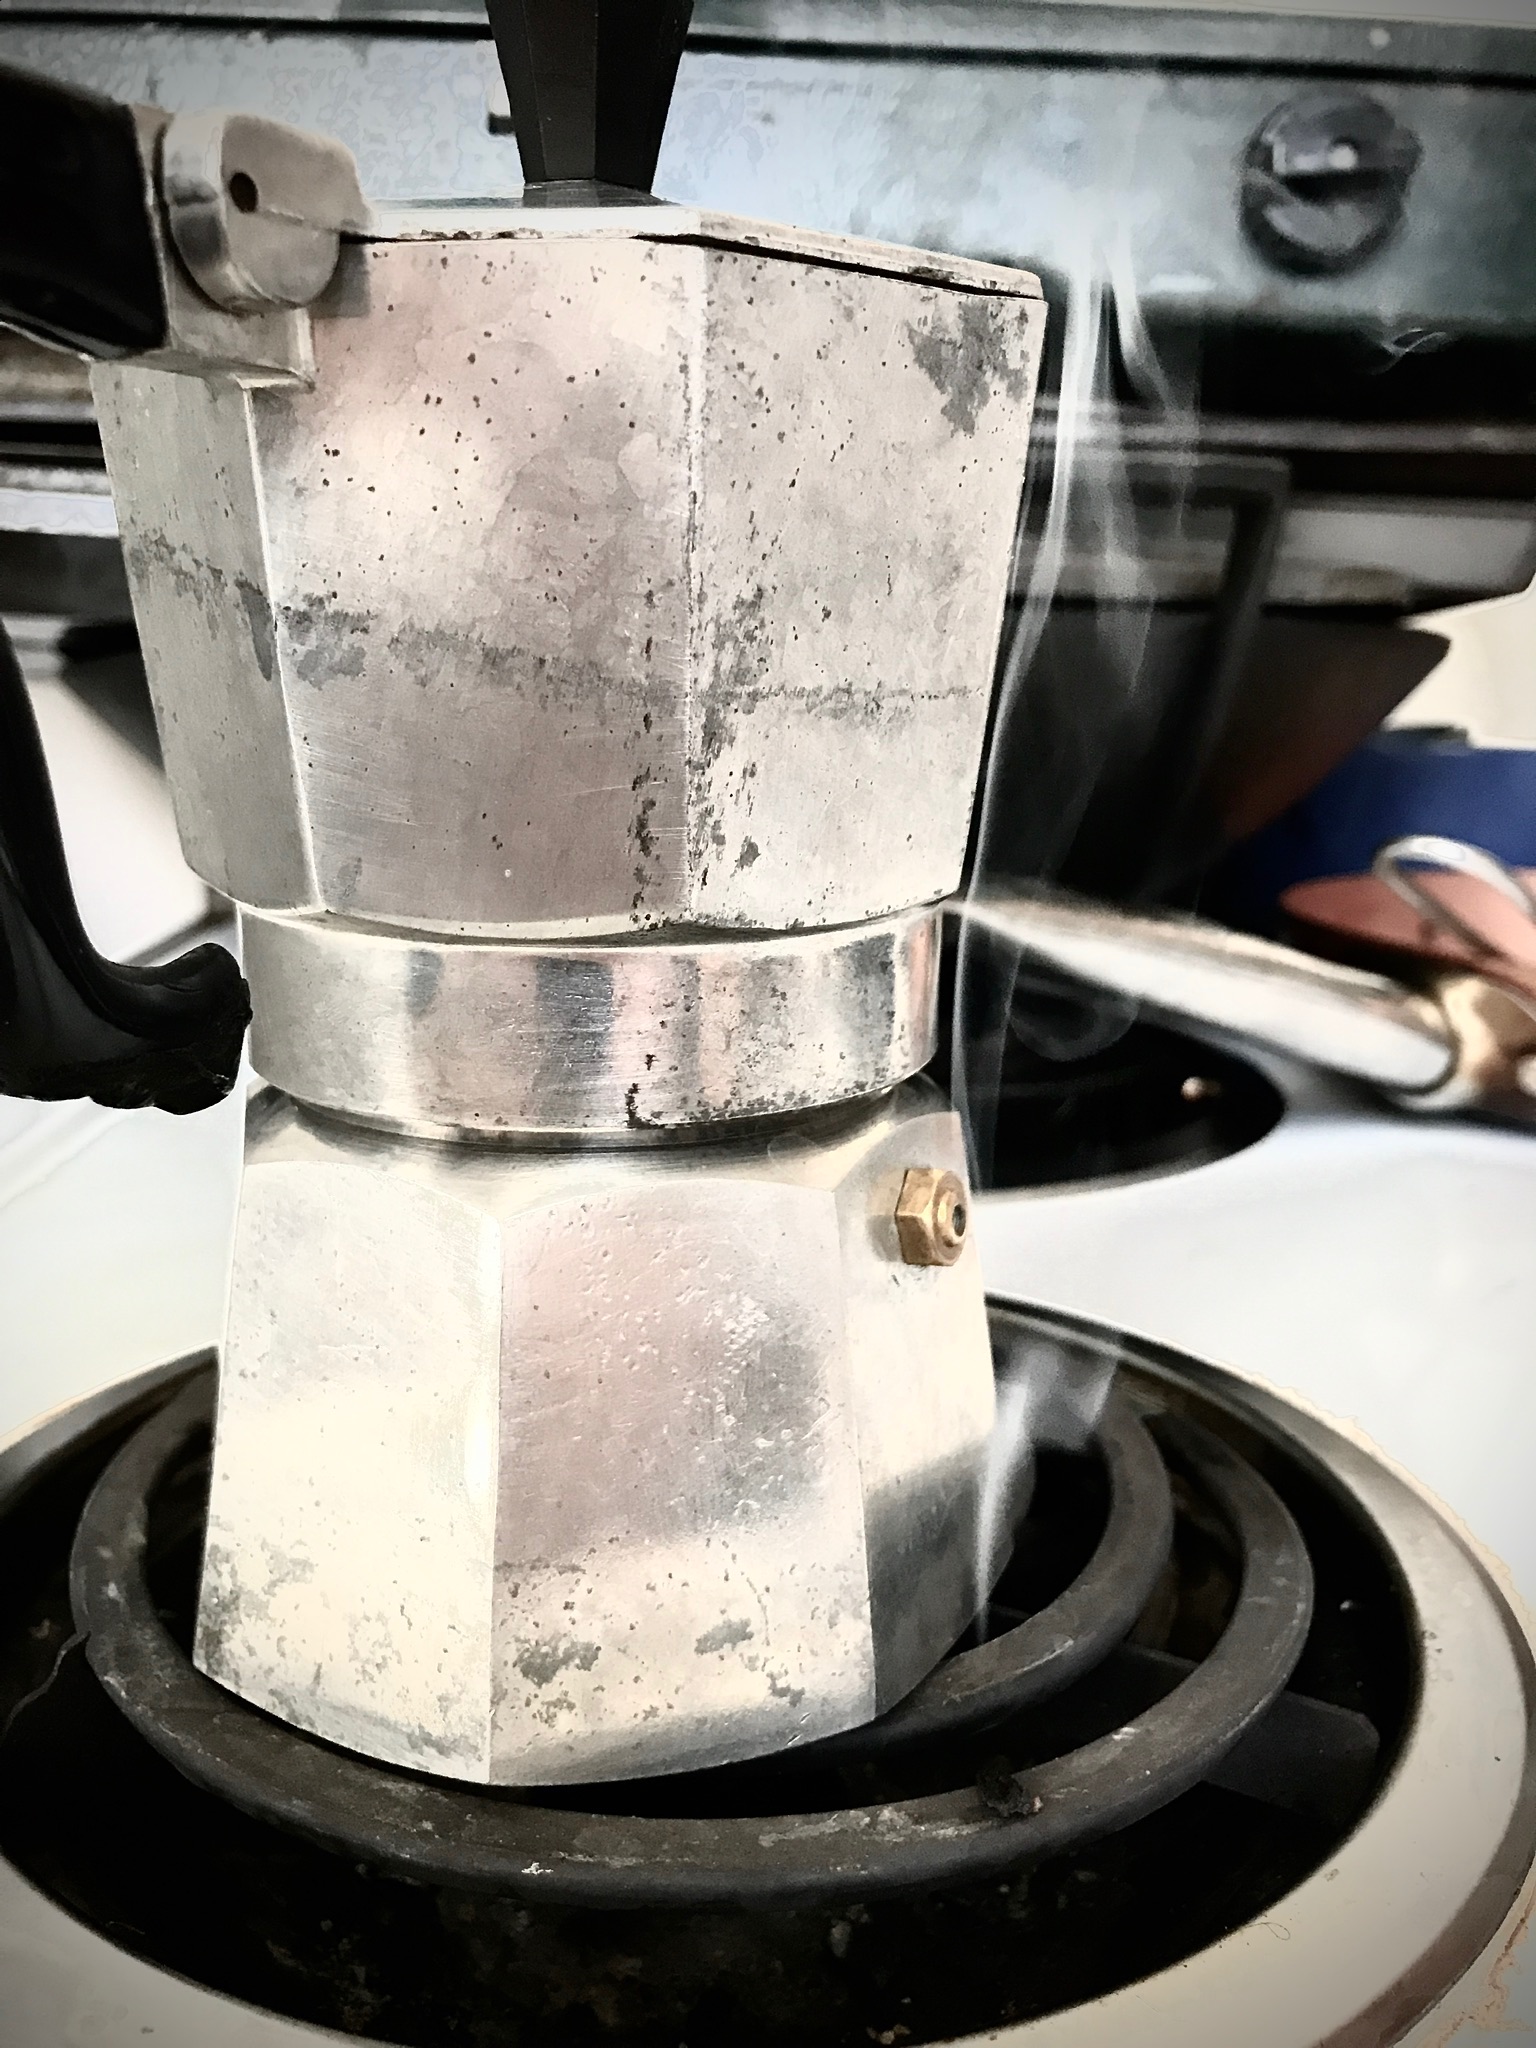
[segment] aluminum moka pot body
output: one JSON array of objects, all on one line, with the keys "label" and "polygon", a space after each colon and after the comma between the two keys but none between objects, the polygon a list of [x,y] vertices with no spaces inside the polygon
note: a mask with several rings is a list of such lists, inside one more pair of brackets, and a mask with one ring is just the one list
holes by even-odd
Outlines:
[{"label": "aluminum moka pot body", "polygon": [[988,268],[650,205],[504,211],[441,209],[399,219],[394,238],[350,242],[311,319],[313,379],[195,378],[129,364],[93,373],[106,447],[183,837],[199,873],[242,905],[499,934],[573,936],[692,926],[767,931],[851,923],[942,898],[959,880],[1009,566],[1041,319],[1031,280]]},{"label": "aluminum moka pot body", "polygon": [[1033,279],[991,268],[590,194],[573,206],[425,209],[354,232],[309,310],[254,320],[248,362],[236,340],[97,367],[93,382],[180,831],[194,867],[242,907],[258,1072],[234,1260],[196,1655],[213,1678],[298,1726],[391,1763],[495,1784],[642,1776],[758,1755],[868,1720],[911,1688],[963,1629],[978,1600],[977,1512],[994,1402],[975,1248],[914,1238],[903,1191],[964,1179],[957,1119],[918,1072],[934,1047],[937,903],[959,883],[1010,567],[1043,314]]}]

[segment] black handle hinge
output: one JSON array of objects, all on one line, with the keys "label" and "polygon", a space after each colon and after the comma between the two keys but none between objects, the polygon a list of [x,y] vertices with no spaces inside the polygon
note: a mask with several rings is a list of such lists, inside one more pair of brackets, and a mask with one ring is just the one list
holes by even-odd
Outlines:
[{"label": "black handle hinge", "polygon": [[105,359],[159,348],[166,332],[166,309],[135,117],[126,105],[10,67],[0,66],[0,315],[0,320],[47,342]]},{"label": "black handle hinge", "polygon": [[0,1093],[52,1100],[84,1097],[118,1109],[152,1106],[180,1114],[207,1108],[228,1094],[237,1076],[250,1007],[249,993],[234,959],[222,946],[204,943],[168,963],[151,966],[121,965],[101,958],[84,931],[71,888],[47,768],[28,693],[8,637],[0,628]]}]

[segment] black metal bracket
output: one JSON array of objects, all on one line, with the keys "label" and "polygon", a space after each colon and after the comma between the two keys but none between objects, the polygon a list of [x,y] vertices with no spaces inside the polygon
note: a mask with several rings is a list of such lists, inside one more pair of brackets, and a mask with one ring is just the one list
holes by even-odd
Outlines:
[{"label": "black metal bracket", "polygon": [[489,18],[505,80],[526,184],[536,186],[555,181],[591,180],[647,192],[651,188],[693,0],[487,0]]}]

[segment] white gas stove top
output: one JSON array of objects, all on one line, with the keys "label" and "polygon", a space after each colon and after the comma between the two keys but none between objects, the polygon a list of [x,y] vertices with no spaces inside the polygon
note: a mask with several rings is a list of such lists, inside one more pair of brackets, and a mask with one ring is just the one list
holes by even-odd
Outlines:
[{"label": "white gas stove top", "polygon": [[[1276,1128],[1242,1152],[1179,1173],[982,1198],[975,1221],[990,1289],[1180,1348],[1343,1425],[1434,1497],[1520,1597],[1536,1602],[1536,1509],[1528,1476],[1536,1419],[1536,1139],[1391,1115],[1308,1074],[1271,1069],[1289,1104]],[[241,1105],[185,1120],[69,1105],[0,1125],[0,1433],[162,1360],[218,1341],[238,1166]],[[147,2029],[202,2048],[329,2039],[293,2022],[259,2015],[134,1958],[66,1916],[0,1863],[0,1979],[22,2002],[0,2001],[0,2045],[27,2048],[93,2035],[124,2044]],[[1531,1885],[1497,1939],[1453,1994],[1409,2032],[1319,2033],[1289,2011],[1283,1984],[1252,1944],[1292,1942],[1311,1953],[1320,1935],[1280,1908],[1191,1963],[1148,1979],[1111,2001],[1118,2040],[1210,2040],[1213,2011],[1242,2012],[1254,1986],[1268,1984],[1265,2022],[1249,2035],[1281,2048],[1307,2048],[1312,2040],[1411,2041],[1424,2048],[1536,2035],[1536,1959],[1519,1940]],[[1087,2046],[1112,2009],[1086,2005],[1021,2031],[1017,2039]],[[1426,1885],[1443,1876],[1448,1850],[1444,1833],[1422,1841]],[[1199,1978],[1203,2032],[1182,2004]]]},{"label": "white gas stove top", "polygon": [[1187,1171],[1125,1182],[987,1195],[977,1206],[977,1225],[989,1287],[1000,1295],[1062,1308],[1193,1352],[1351,1425],[1423,1485],[1505,1563],[1524,1600],[1536,1605],[1536,1141],[1524,1134],[1390,1114],[1312,1075],[1271,1068],[1290,1105],[1275,1129],[1248,1149]]},{"label": "white gas stove top", "polygon": [[[1289,1108],[1268,1136],[1228,1158],[1158,1177],[989,1195],[977,1204],[977,1227],[990,1288],[1004,1297],[1051,1305],[1192,1352],[1335,1422],[1415,1480],[1469,1534],[1516,1601],[1536,1602],[1536,1257],[1536,1143],[1523,1134],[1392,1115],[1315,1075],[1270,1066]],[[1441,2044],[1536,2035],[1536,1954],[1517,1942],[1467,2011],[1440,2014],[1408,2038]]]}]

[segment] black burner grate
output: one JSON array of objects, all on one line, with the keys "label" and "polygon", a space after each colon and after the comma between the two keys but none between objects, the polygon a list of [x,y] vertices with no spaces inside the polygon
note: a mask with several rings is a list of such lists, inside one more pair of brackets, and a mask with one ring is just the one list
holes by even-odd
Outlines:
[{"label": "black burner grate", "polygon": [[733,1788],[763,1786],[764,1772],[722,1772],[513,1798],[377,1765],[283,1725],[200,1675],[162,1615],[149,1579],[156,1493],[208,1439],[213,1377],[205,1373],[133,1437],[100,1480],[82,1517],[71,1561],[74,1611],[95,1675],[139,1731],[186,1776],[242,1808],[353,1855],[438,1882],[593,1906],[782,1904],[1001,1876],[1045,1854],[1129,1823],[1203,1779],[1274,1700],[1299,1659],[1311,1613],[1312,1573],[1295,1523],[1271,1488],[1222,1443],[1194,1425],[1163,1419],[1159,1433],[1171,1458],[1232,1535],[1238,1586],[1229,1621],[1210,1654],[1122,1726],[1016,1772],[1000,1761],[978,1771],[953,1745],[1068,1685],[1128,1631],[1151,1592],[1171,1537],[1168,1478],[1142,1423],[1116,1398],[1098,1441],[1110,1476],[1110,1516],[1093,1560],[1053,1606],[988,1643],[961,1651],[879,1725],[816,1747],[845,1764],[905,1746],[945,1745],[963,1775],[942,1791],[826,1811],[804,1793],[823,1759],[815,1754],[766,1775],[779,1787],[766,1824],[760,1800],[734,1812]]},{"label": "black burner grate", "polygon": [[[816,2048],[944,2039],[1077,2001],[1177,1958],[1262,1910],[1318,1863],[1360,1810],[1381,1770],[1377,1741],[1411,1697],[1411,1660],[1391,1566],[1309,1478],[1272,1447],[1158,1409],[1168,1391],[1128,1363],[1088,1447],[1041,1454],[1030,1511],[998,1593],[1002,1633],[967,1645],[884,1722],[786,1758],[648,1783],[528,1795],[467,1790],[371,1765],[283,1728],[196,1677],[185,1655],[204,1486],[206,1392],[196,1382],[117,1451],[83,1452],[0,1530],[0,1847],[44,1889],[127,1947],[220,1989],[314,2023],[403,2043],[712,2048],[796,2038]],[[86,1496],[77,1554],[107,1549],[79,1586],[102,1686],[72,1636],[63,1561]],[[125,1598],[131,1626],[98,1628],[109,1578]],[[1061,1322],[1010,1317],[1016,1326],[1062,1341]],[[1318,1610],[1308,1634],[1309,1548],[1318,1560]],[[1282,1689],[1299,1653],[1313,1697]]]}]

